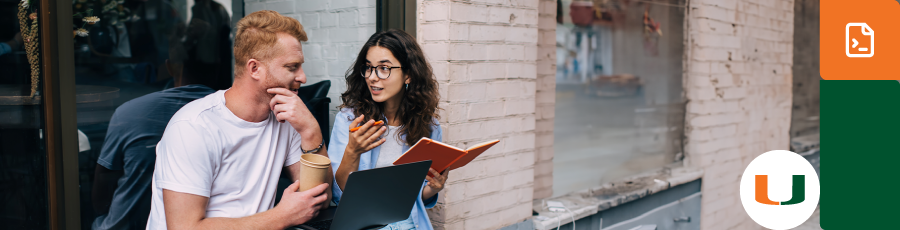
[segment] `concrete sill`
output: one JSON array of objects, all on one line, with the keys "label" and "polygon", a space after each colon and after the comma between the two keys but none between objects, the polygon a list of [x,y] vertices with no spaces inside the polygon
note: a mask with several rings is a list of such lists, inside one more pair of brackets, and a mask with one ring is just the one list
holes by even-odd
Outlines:
[{"label": "concrete sill", "polygon": [[[582,190],[556,197],[533,201],[533,210],[539,214],[533,218],[535,230],[546,230],[555,228],[559,225],[563,225],[592,215],[598,212],[663,191],[672,187],[690,182],[701,178],[703,174],[703,169],[681,166],[681,161],[655,171],[641,174],[616,182],[604,184],[594,188]],[[559,201],[565,205],[568,211],[564,212],[550,212],[544,203],[548,200]]]}]

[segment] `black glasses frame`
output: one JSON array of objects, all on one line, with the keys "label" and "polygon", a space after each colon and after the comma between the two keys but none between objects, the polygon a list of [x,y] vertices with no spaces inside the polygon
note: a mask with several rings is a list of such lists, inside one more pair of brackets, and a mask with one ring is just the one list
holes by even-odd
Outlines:
[{"label": "black glasses frame", "polygon": [[[363,70],[361,74],[363,78],[368,78],[369,76],[365,73],[368,71],[373,74],[377,77],[383,80],[389,78],[391,74],[393,69],[399,68],[403,68],[400,66],[394,67],[383,65],[380,65],[376,66],[362,66]],[[375,71],[371,71],[373,69],[380,68],[378,67],[389,68],[390,70],[387,76],[383,77]]]}]

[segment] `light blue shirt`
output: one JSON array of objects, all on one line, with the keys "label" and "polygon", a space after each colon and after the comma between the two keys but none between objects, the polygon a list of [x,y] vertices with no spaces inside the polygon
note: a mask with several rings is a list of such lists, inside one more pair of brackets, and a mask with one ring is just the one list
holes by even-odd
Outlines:
[{"label": "light blue shirt", "polygon": [[[329,158],[331,159],[332,169],[336,172],[341,162],[349,137],[349,126],[356,117],[352,110],[344,108],[338,113],[335,118],[328,149]],[[434,207],[437,201],[438,194],[427,200],[422,201],[422,189],[420,188],[419,194],[410,215],[410,219],[412,219],[415,224],[416,229],[429,230],[433,230],[433,227],[427,214],[426,209]],[[377,162],[379,156],[380,146],[361,154],[358,170],[366,170],[374,168]],[[442,141],[442,131],[438,122],[435,120],[435,125],[431,127],[432,131],[430,138],[437,141]],[[343,193],[335,180],[332,187],[333,195],[333,201],[338,205]],[[401,134],[400,140],[404,140],[402,149],[404,153],[411,147],[405,143],[406,138],[406,134]],[[422,188],[427,185],[427,180],[422,183]]]}]

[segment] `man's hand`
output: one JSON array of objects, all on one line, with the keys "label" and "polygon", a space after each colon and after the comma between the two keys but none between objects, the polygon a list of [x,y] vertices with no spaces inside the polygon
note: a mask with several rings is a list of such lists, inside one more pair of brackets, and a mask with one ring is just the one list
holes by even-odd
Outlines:
[{"label": "man's hand", "polygon": [[270,109],[276,114],[276,119],[280,122],[289,122],[298,133],[304,134],[321,133],[320,128],[316,120],[300,98],[292,91],[284,88],[268,88],[267,93],[276,95],[270,100]]},{"label": "man's hand", "polygon": [[352,154],[349,156],[357,157],[361,154],[370,150],[380,145],[387,140],[383,138],[379,139],[386,131],[386,127],[379,125],[374,125],[375,121],[371,120],[368,121],[361,126],[358,125],[363,121],[364,117],[363,114],[350,123],[350,129],[359,126],[358,130],[349,133],[349,136],[347,146],[345,150],[345,158],[347,154]]},{"label": "man's hand", "polygon": [[299,185],[299,181],[296,181],[286,188],[280,202],[274,209],[277,209],[291,219],[291,226],[302,224],[317,216],[319,211],[327,207],[327,196],[325,193],[326,188],[328,188],[328,184],[324,183],[306,191],[301,192],[297,192]]}]

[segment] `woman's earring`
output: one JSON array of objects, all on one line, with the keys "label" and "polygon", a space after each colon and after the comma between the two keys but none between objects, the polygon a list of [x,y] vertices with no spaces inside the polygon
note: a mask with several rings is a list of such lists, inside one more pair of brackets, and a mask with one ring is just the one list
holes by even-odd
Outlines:
[{"label": "woman's earring", "polygon": [[408,91],[408,88],[409,84],[406,84],[406,88]]}]

